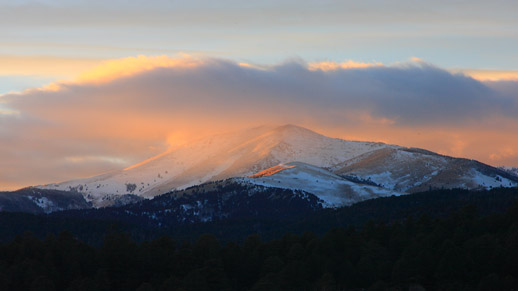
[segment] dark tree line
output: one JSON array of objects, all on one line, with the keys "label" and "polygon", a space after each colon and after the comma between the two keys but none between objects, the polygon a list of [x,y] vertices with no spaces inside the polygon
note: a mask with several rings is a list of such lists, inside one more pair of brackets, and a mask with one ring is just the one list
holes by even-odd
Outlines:
[{"label": "dark tree line", "polygon": [[[299,199],[303,196],[277,190],[257,194],[250,198],[244,189],[235,188],[237,195],[223,203],[219,198],[229,189],[220,189],[213,193],[215,197],[207,197],[208,193],[177,199],[166,194],[151,200],[121,207],[57,212],[47,215],[35,215],[20,213],[0,212],[0,243],[11,241],[17,235],[30,230],[37,238],[44,239],[48,233],[58,234],[68,230],[81,240],[93,245],[101,245],[104,234],[114,228],[129,234],[131,238],[138,242],[147,241],[166,235],[174,237],[179,241],[188,240],[193,241],[206,232],[213,234],[222,241],[241,241],[251,234],[258,233],[265,240],[278,239],[286,233],[302,234],[309,231],[321,236],[333,228],[354,226],[360,227],[370,220],[390,224],[403,221],[409,216],[418,217],[426,215],[432,218],[443,218],[469,204],[476,206],[480,215],[485,216],[505,211],[509,206],[518,201],[518,188],[496,188],[489,191],[472,191],[460,189],[436,190],[408,195],[380,198],[364,201],[351,206],[334,209],[319,209],[315,207],[315,201]],[[189,212],[179,216],[173,210],[179,208],[178,204],[189,202],[193,205],[197,205],[197,198],[210,202],[213,207],[204,206],[203,211],[223,214],[219,217],[215,214],[213,222],[186,222],[195,215]]]},{"label": "dark tree line", "polygon": [[113,232],[106,235],[101,245],[93,246],[76,239],[72,234],[64,232],[56,236],[50,235],[41,240],[28,233],[17,236],[14,240],[0,245],[0,289],[7,290],[363,290],[407,290],[411,287],[435,290],[510,290],[518,288],[518,206],[514,206],[503,212],[486,216],[480,216],[475,207],[469,206],[444,217],[436,218],[424,215],[389,224],[368,222],[361,227],[334,228],[321,236],[308,232],[300,235],[286,234],[278,239],[265,241],[258,235],[250,235],[240,243],[222,242],[212,235],[202,235],[197,240],[180,242],[168,236],[138,243],[124,233]]}]

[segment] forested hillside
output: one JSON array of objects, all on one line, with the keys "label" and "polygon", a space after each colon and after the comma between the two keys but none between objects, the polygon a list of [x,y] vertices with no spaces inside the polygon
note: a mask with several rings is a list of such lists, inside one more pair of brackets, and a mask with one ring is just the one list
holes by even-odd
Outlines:
[{"label": "forested hillside", "polygon": [[366,290],[385,290],[389,288],[403,290],[422,287],[433,290],[510,290],[518,288],[518,207],[515,205],[505,212],[483,217],[479,215],[474,207],[465,207],[443,218],[432,218],[426,215],[389,224],[368,222],[361,227],[335,228],[321,236],[308,232],[301,235],[286,234],[276,240],[264,240],[258,235],[248,236],[242,243],[222,242],[212,235],[203,235],[192,242],[181,242],[168,236],[138,243],[125,234],[113,232],[106,235],[101,245],[94,247],[78,240],[71,233],[52,234],[41,240],[28,233],[16,237],[12,242],[0,244],[0,289],[5,290],[257,290]]},{"label": "forested hillside", "polygon": [[[288,232],[299,234],[310,231],[320,236],[332,228],[353,226],[358,227],[370,220],[387,224],[403,221],[409,217],[417,218],[425,214],[433,218],[445,217],[465,206],[470,205],[476,208],[478,215],[485,216],[496,213],[501,213],[518,200],[518,188],[496,188],[489,191],[471,191],[459,189],[431,191],[402,196],[379,198],[336,209],[323,209],[316,207],[318,202],[302,192],[293,197],[293,193],[282,190],[270,193],[260,192],[247,198],[244,188],[237,188],[238,192],[227,203],[223,209],[218,192],[201,193],[187,197],[176,198],[166,195],[147,201],[121,207],[67,211],[40,215],[0,212],[0,241],[7,242],[26,231],[30,231],[37,237],[43,239],[49,233],[58,234],[63,231],[69,231],[83,241],[96,245],[100,244],[105,233],[115,230],[125,232],[137,241],[151,240],[163,235],[170,235],[179,240],[193,240],[205,233],[211,233],[221,240],[239,242],[249,235],[257,233],[267,240],[279,238]],[[213,213],[224,213],[232,215],[226,217],[214,215],[215,219],[209,222],[189,221],[178,221],[177,212],[163,211],[175,205],[183,211],[185,204],[197,205],[197,198],[207,199],[214,209]],[[191,208],[185,217],[194,217],[193,212],[197,208]]]}]

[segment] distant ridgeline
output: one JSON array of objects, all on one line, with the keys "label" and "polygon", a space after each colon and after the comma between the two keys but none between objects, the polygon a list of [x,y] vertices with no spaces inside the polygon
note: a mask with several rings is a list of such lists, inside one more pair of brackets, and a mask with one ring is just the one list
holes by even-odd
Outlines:
[{"label": "distant ridgeline", "polygon": [[298,233],[310,231],[320,235],[335,227],[361,226],[369,220],[388,224],[401,221],[411,217],[418,218],[425,214],[431,218],[446,217],[451,213],[469,205],[475,208],[477,215],[484,216],[502,212],[518,201],[518,188],[498,188],[480,191],[457,189],[428,191],[409,195],[378,198],[335,209],[322,207],[322,201],[312,194],[301,191],[241,184],[229,181],[225,184],[211,183],[189,188],[189,193],[175,192],[158,196],[151,200],[146,200],[117,207],[60,211],[41,215],[0,212],[0,240],[7,241],[26,231],[30,231],[42,239],[48,233],[56,234],[62,231],[70,231],[79,238],[90,243],[99,243],[104,233],[115,229],[129,233],[135,240],[146,240],[162,235],[171,235],[179,239],[193,239],[204,233],[212,233],[222,240],[238,241],[256,232],[266,239],[278,238],[287,232]]},{"label": "distant ridgeline", "polygon": [[[164,206],[175,201],[190,203],[187,198],[165,195],[159,200],[117,208],[60,212],[41,216],[16,213],[0,213],[1,224],[0,237],[10,242],[0,244],[0,290],[370,290],[517,290],[518,283],[518,188],[502,188],[489,191],[440,190],[404,196],[380,198],[337,209],[310,208],[296,215],[277,212],[271,209],[235,214],[205,223],[178,222],[173,214],[171,222],[163,216],[153,214],[160,209],[158,201]],[[292,205],[294,211],[301,200],[315,200],[301,192],[298,200],[278,192],[270,193],[284,205]],[[13,235],[28,229],[37,235],[26,233],[12,240]],[[47,232],[59,232],[63,230],[71,231],[44,237]],[[233,188],[236,193],[244,189]],[[173,235],[158,238],[162,234]],[[208,232],[214,235],[199,235]]]}]

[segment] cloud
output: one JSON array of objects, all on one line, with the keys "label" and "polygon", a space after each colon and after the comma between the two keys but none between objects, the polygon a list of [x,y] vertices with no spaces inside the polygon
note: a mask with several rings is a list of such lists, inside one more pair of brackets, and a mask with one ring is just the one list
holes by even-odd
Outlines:
[{"label": "cloud", "polygon": [[171,58],[164,55],[147,57],[149,56],[140,55],[136,57],[129,57],[121,59],[104,61],[99,65],[92,69],[80,74],[77,81],[81,83],[95,83],[112,81],[113,80],[158,68],[168,68],[166,67],[182,68],[195,67],[201,65],[201,60],[185,55],[181,58]]},{"label": "cloud", "polygon": [[341,69],[365,68],[376,66],[383,66],[383,64],[378,62],[369,63],[357,62],[356,62],[352,60],[347,60],[349,61],[339,63],[330,61],[319,62],[309,63],[308,65],[308,69],[310,70],[335,71]]},{"label": "cloud", "polygon": [[463,73],[477,80],[485,82],[493,82],[514,81],[518,81],[518,71],[514,70],[494,70],[466,69],[464,70],[451,70],[452,72],[457,73]]},{"label": "cloud", "polygon": [[[3,188],[52,182],[93,175],[109,170],[126,167],[164,151],[170,146],[180,144],[198,136],[260,124],[295,123],[338,137],[383,141],[410,146],[419,146],[447,154],[457,154],[495,163],[506,163],[505,155],[494,154],[518,142],[518,138],[508,133],[518,130],[518,100],[515,82],[498,82],[484,83],[461,74],[454,74],[420,60],[390,65],[355,63],[351,61],[343,63],[306,64],[302,61],[292,61],[270,66],[253,66],[220,59],[183,57],[148,57],[140,56],[105,63],[73,82],[63,82],[46,89],[34,89],[15,94],[0,95],[0,158],[2,165],[0,172],[0,184]],[[489,137],[494,141],[490,144],[486,141]],[[476,146],[484,140],[484,147]]]}]

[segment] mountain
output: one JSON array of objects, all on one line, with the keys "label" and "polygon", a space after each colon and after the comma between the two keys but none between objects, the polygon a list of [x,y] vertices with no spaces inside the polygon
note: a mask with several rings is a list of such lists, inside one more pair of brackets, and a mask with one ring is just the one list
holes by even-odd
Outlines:
[{"label": "mountain", "polygon": [[55,190],[40,189],[32,187],[30,187],[11,192],[0,192],[0,211],[35,213],[48,213],[56,211],[75,209],[82,209],[92,207],[90,203],[88,203],[80,193]]},{"label": "mountain", "polygon": [[182,189],[210,181],[214,181],[234,177],[246,177],[279,164],[297,161],[306,163],[319,167],[329,167],[357,156],[377,149],[398,147],[379,143],[348,141],[326,137],[304,128],[292,125],[287,125],[278,127],[263,126],[239,132],[217,135],[207,138],[176,148],[140,163],[122,170],[90,178],[40,186],[46,189],[70,190],[82,193],[88,201],[92,201],[96,206],[106,206],[106,196],[126,194],[134,194],[144,197],[151,197],[168,192],[175,189]]},{"label": "mountain", "polygon": [[[48,215],[36,215],[0,212],[0,237],[4,290],[27,290],[32,277],[33,286],[53,286],[51,281],[41,281],[40,277],[54,279],[56,290],[96,290],[102,284],[120,282],[121,278],[137,279],[115,290],[153,290],[153,286],[144,282],[153,282],[157,290],[175,289],[184,282],[195,282],[184,290],[300,290],[311,289],[317,290],[363,290],[367,289],[420,290],[428,289],[473,290],[516,290],[517,268],[512,267],[518,260],[516,249],[518,210],[518,188],[498,188],[487,191],[451,190],[436,190],[417,194],[371,199],[348,207],[306,210],[297,206],[298,200],[279,192],[270,199],[269,191],[261,193],[229,183],[224,192],[232,192],[227,209],[217,205],[226,199],[218,191],[202,193],[200,186],[192,187],[199,192],[182,196],[164,195],[120,208],[107,208],[58,212]],[[216,215],[223,209],[224,218],[202,223],[188,223],[208,216],[194,214],[211,208]],[[316,285],[306,282],[336,282],[334,278],[346,278],[342,289],[326,283]],[[276,280],[286,280],[289,275],[299,284],[295,289],[284,283],[277,288]],[[168,209],[192,211],[175,215],[180,212],[168,213]],[[265,276],[275,281],[259,278],[269,272],[279,272]],[[406,285],[417,280],[422,286]],[[249,204],[246,199],[250,190],[252,199]],[[384,284],[368,286],[383,280]],[[205,187],[213,187],[215,183],[207,183]],[[450,273],[438,273],[447,268]],[[206,207],[198,207],[200,200]],[[483,280],[489,276],[495,279]]]},{"label": "mountain", "polygon": [[414,193],[431,189],[444,188],[488,189],[496,187],[510,187],[517,186],[518,178],[500,169],[492,167],[474,160],[455,158],[437,154],[426,150],[411,148],[385,148],[367,153],[345,162],[334,165],[331,170],[338,175],[352,177],[372,182],[385,188],[407,193]]},{"label": "mountain", "polygon": [[40,186],[45,189],[76,191],[82,194],[97,207],[109,206],[117,196],[131,194],[147,198],[207,182],[239,177],[245,182],[263,186],[303,190],[316,195],[323,200],[326,207],[344,205],[375,197],[394,195],[438,188],[488,189],[494,187],[508,187],[518,185],[518,178],[502,170],[471,160],[448,157],[424,150],[372,142],[349,141],[327,137],[296,125],[263,126],[237,132],[217,135],[174,148],[164,153],[125,169],[90,178]]},{"label": "mountain", "polygon": [[[312,232],[320,234],[337,227],[360,226],[371,220],[389,225],[395,222],[400,222],[410,217],[423,222],[422,216],[426,215],[430,218],[448,217],[451,213],[468,206],[471,211],[483,216],[503,212],[514,205],[514,216],[518,218],[518,188],[496,188],[489,190],[475,190],[453,189],[435,190],[406,195],[377,198],[338,208],[321,208],[319,200],[310,194],[279,189],[272,192],[270,188],[262,187],[252,188],[228,181],[224,183],[220,181],[192,187],[188,189],[158,196],[154,199],[119,207],[63,211],[38,216],[20,213],[0,212],[0,219],[6,227],[0,227],[0,242],[9,241],[19,234],[29,230],[41,238],[45,238],[48,232],[58,234],[63,231],[71,232],[83,239],[99,245],[106,232],[113,232],[113,225],[139,240],[155,238],[168,234],[179,240],[186,239],[192,240],[202,234],[211,233],[225,240],[243,241],[248,235],[259,233],[265,239],[281,238],[287,233],[297,233]],[[246,194],[252,189],[251,195]]]},{"label": "mountain", "polygon": [[232,219],[282,219],[291,218],[304,213],[310,213],[323,208],[324,201],[312,194],[299,190],[294,190],[261,186],[250,183],[244,183],[235,179],[228,179],[223,181],[210,182],[165,194],[157,196],[151,199],[118,207],[111,207],[96,209],[87,209],[57,213],[56,217],[76,217],[91,218],[126,222],[133,224],[154,227],[173,227],[179,225],[210,222]]}]

